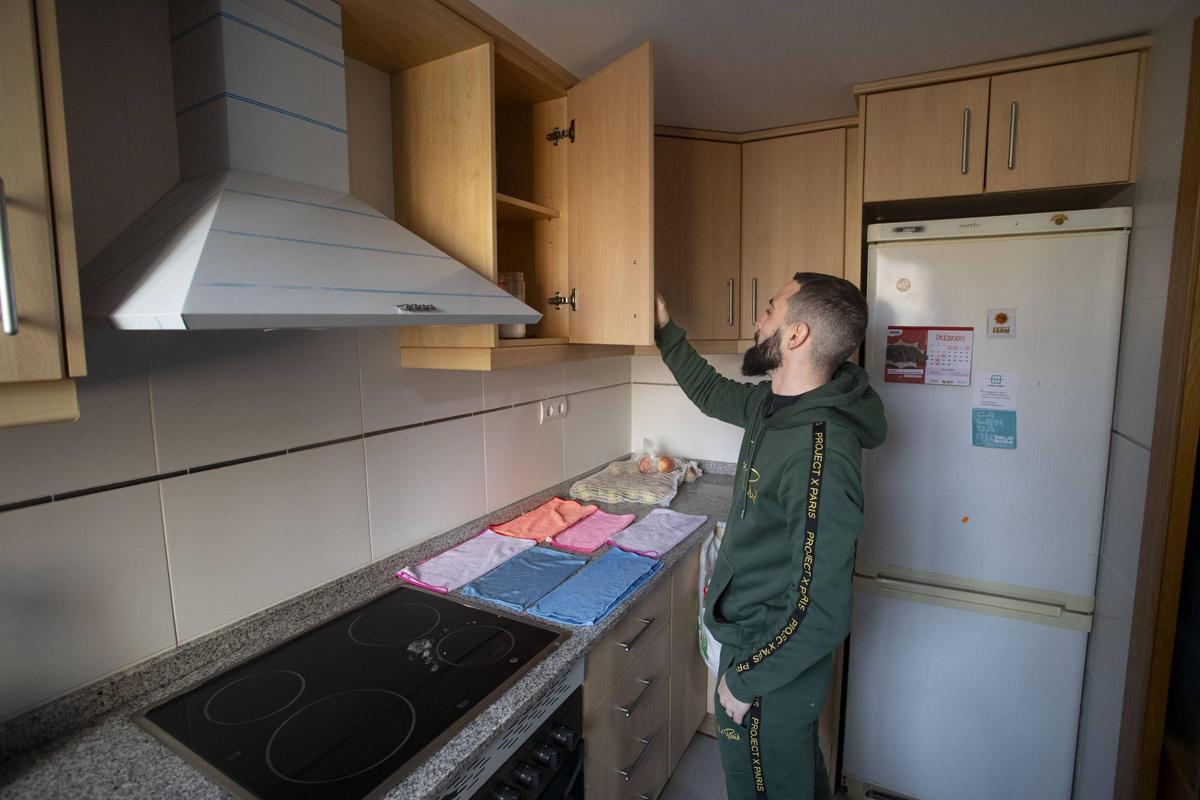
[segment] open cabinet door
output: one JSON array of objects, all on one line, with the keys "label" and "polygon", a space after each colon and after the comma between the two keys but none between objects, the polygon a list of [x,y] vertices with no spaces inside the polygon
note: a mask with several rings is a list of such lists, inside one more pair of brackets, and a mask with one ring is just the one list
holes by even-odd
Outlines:
[{"label": "open cabinet door", "polygon": [[568,90],[568,115],[575,123],[575,141],[568,146],[568,275],[577,300],[570,322],[570,342],[584,344],[643,345],[653,344],[653,251],[653,77],[651,44],[647,42]]}]

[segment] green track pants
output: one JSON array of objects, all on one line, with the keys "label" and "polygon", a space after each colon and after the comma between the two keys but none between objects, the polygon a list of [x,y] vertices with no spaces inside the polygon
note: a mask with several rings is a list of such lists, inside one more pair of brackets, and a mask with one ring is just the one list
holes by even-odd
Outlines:
[{"label": "green track pants", "polygon": [[733,722],[723,710],[718,697],[714,699],[716,730],[729,800],[831,800],[830,782],[818,740],[818,722],[811,719],[809,698],[789,697],[789,685],[763,697],[757,698],[740,725]]}]

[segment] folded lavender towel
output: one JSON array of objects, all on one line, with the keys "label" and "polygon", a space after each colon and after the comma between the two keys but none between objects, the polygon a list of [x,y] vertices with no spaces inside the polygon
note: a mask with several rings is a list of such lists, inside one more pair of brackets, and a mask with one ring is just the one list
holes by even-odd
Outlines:
[{"label": "folded lavender towel", "polygon": [[536,544],[533,540],[515,538],[501,535],[489,529],[477,536],[425,561],[401,569],[396,576],[412,584],[447,594],[486,573]]},{"label": "folded lavender towel", "polygon": [[703,524],[708,518],[703,515],[689,515],[667,509],[654,509],[639,521],[609,539],[609,543],[624,550],[645,556],[657,558],[675,546]]}]

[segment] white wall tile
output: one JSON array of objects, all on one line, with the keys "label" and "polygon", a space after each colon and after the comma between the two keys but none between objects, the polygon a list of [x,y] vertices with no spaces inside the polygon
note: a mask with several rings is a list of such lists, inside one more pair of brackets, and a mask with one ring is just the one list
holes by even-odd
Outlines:
[{"label": "white wall tile", "polygon": [[1139,169],[1134,220],[1130,244],[1125,297],[1126,302],[1165,297],[1167,293],[1172,253],[1173,236],[1182,146],[1180,141],[1158,152]]},{"label": "white wall tile", "polygon": [[1166,305],[1166,297],[1125,303],[1118,363],[1114,428],[1135,441],[1148,447],[1152,440],[1159,365]]},{"label": "white wall tile", "polygon": [[[675,379],[666,365],[659,356],[638,356],[632,358],[631,378],[632,382],[675,384]],[[742,375],[741,370],[743,354],[708,354],[703,357],[723,376],[742,382],[759,382],[767,379],[763,377],[748,378]]]},{"label": "white wall tile", "polygon": [[1149,450],[1132,443],[1121,436],[1113,434],[1111,444],[1102,538],[1100,546],[1102,556],[1123,581],[1131,597],[1137,574],[1150,455]]},{"label": "white wall tile", "polygon": [[367,432],[480,411],[483,407],[482,373],[467,371],[407,369],[401,367],[396,330],[381,328],[364,328],[358,330],[359,355],[361,363],[362,403],[364,428]]},{"label": "white wall tile", "polygon": [[367,478],[373,559],[378,559],[483,515],[486,511],[484,443],[484,417],[476,416],[367,438],[366,442]]},{"label": "white wall tile", "polygon": [[641,384],[632,385],[632,405],[630,450],[641,450],[643,437],[653,439],[659,450],[691,458],[729,462],[736,462],[743,433],[743,429],[703,415],[678,387]]},{"label": "white wall tile", "polygon": [[370,561],[370,534],[366,504],[364,443],[360,440],[208,471],[162,482],[164,515],[178,635],[182,643],[363,566]]},{"label": "white wall tile", "polygon": [[491,371],[483,373],[484,408],[488,409],[562,395],[564,390],[564,372],[562,363]]},{"label": "white wall tile", "polygon": [[1155,42],[1149,52],[1149,61],[1146,78],[1142,125],[1139,144],[1141,156],[1149,158],[1183,137],[1193,20],[1200,14],[1200,2],[1196,0],[1178,0],[1153,32]]},{"label": "white wall tile", "polygon": [[354,330],[257,332],[253,331],[161,333],[147,336],[159,469],[165,471],[217,462],[362,433],[362,423],[356,338]]},{"label": "white wall tile", "polygon": [[20,459],[0,459],[0,504],[148,476],[156,472],[146,368],[145,335],[137,332],[97,331],[87,333],[86,346],[89,374],[77,382],[81,419],[72,422],[13,428],[0,430],[0,452],[22,454]]},{"label": "white wall tile", "polygon": [[1119,732],[1127,657],[1131,626],[1132,586],[1128,586],[1102,557],[1098,577],[1097,606],[1089,642],[1076,773],[1078,783],[1073,794],[1078,800],[1111,797],[1115,774],[1113,770]]},{"label": "white wall tile", "polygon": [[483,415],[485,426],[487,508],[490,511],[546,488],[565,479],[563,455],[564,449],[563,419],[559,418],[538,425],[538,404],[528,404]]},{"label": "white wall tile", "polygon": [[391,218],[395,218],[395,204],[394,181],[389,177],[381,176],[355,169],[351,167],[349,174],[350,193],[374,209]]},{"label": "white wall tile", "polygon": [[631,388],[629,384],[570,395],[569,410],[564,420],[565,476],[571,477],[600,466],[629,452],[629,436],[631,417]]},{"label": "white wall tile", "polygon": [[589,359],[564,363],[564,393],[569,394],[597,388],[629,383],[631,378],[631,357],[619,357],[606,359]]},{"label": "white wall tile", "polygon": [[390,217],[394,217],[394,191],[390,76],[385,72],[347,57],[345,73],[351,193]]},{"label": "white wall tile", "polygon": [[0,582],[4,599],[0,608],[0,718],[4,718],[175,645],[175,637],[157,484],[143,485],[0,514]]}]

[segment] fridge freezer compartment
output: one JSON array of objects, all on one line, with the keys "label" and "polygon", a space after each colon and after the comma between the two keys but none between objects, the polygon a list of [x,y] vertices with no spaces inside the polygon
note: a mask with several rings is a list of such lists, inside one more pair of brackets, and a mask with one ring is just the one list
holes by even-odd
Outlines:
[{"label": "fridge freezer compartment", "polygon": [[925,800],[1012,800],[1068,800],[1071,791],[1087,637],[1085,632],[933,603],[918,595],[888,595],[856,590],[852,622],[845,722],[844,771],[848,785],[856,782],[877,793],[876,798],[898,797]]}]

